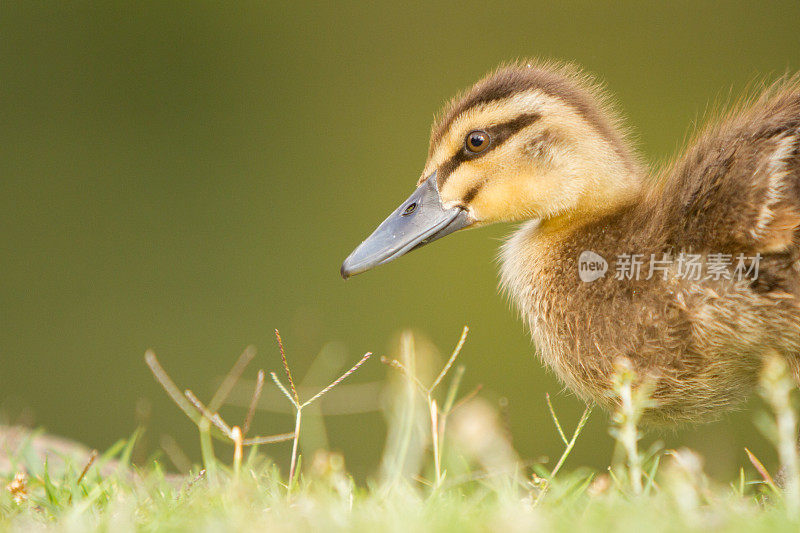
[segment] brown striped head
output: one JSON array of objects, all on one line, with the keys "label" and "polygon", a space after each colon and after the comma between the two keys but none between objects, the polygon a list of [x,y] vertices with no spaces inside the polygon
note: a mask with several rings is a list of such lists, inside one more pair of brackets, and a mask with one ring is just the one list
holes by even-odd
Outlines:
[{"label": "brown striped head", "polygon": [[416,191],[387,218],[343,263],[341,273],[346,278],[392,260],[412,250],[459,229],[502,221],[517,221],[536,218],[544,222],[565,217],[588,217],[602,214],[639,194],[639,171],[638,166],[599,90],[587,77],[572,67],[526,64],[501,68],[480,81],[462,96],[453,101],[433,126],[428,158]]},{"label": "brown striped head", "polygon": [[452,101],[433,126],[427,163],[419,183],[435,172],[443,206],[459,205],[466,209],[477,225],[501,221],[519,221],[533,218],[548,219],[578,212],[588,214],[602,212],[638,194],[639,166],[601,90],[590,78],[571,66],[539,64],[518,64],[498,69],[480,81],[464,94]]}]

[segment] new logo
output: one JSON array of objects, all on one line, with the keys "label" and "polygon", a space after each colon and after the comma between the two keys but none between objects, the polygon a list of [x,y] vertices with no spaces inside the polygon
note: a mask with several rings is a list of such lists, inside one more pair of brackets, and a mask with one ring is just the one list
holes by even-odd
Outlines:
[{"label": "new logo", "polygon": [[592,282],[604,276],[608,269],[608,263],[603,257],[596,253],[588,250],[585,250],[580,254],[578,262],[580,279],[584,282]]}]

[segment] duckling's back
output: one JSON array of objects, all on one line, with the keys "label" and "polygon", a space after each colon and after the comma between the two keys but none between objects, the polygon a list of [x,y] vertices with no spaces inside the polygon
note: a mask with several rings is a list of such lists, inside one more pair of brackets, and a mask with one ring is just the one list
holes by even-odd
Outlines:
[{"label": "duckling's back", "polygon": [[[774,85],[756,101],[742,110],[732,112],[725,118],[702,133],[676,164],[664,172],[663,187],[653,191],[643,206],[652,214],[654,223],[671,228],[669,243],[677,248],[723,252],[746,252],[781,257],[789,268],[797,258],[800,220],[800,79],[795,77]],[[794,285],[781,286],[777,279],[773,285],[762,289],[769,290],[797,291]]]}]

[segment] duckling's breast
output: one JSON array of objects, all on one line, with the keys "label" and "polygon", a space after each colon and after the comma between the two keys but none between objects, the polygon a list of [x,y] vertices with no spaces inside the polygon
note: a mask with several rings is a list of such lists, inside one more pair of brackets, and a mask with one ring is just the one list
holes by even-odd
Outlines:
[{"label": "duckling's breast", "polygon": [[648,267],[629,279],[618,271],[618,257],[634,252],[644,257],[662,257],[664,244],[609,224],[570,234],[545,234],[536,221],[526,224],[512,236],[502,249],[502,286],[512,298],[529,328],[540,357],[570,389],[583,399],[614,408],[613,374],[617,358],[629,359],[640,379],[650,381],[656,406],[648,411],[645,419],[652,423],[694,422],[718,416],[723,409],[743,401],[754,386],[763,353],[769,350],[800,354],[800,316],[795,305],[767,304],[746,285],[706,281],[686,281],[677,276],[674,268],[651,274]]}]

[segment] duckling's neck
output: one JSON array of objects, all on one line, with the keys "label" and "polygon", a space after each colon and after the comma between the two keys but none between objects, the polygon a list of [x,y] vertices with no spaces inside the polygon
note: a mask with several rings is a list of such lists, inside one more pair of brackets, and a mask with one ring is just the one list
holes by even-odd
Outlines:
[{"label": "duckling's neck", "polygon": [[578,258],[584,250],[600,251],[604,254],[646,239],[641,239],[648,231],[642,217],[645,193],[642,173],[637,169],[626,173],[616,173],[613,178],[591,180],[573,208],[553,216],[531,220],[520,227],[503,245],[501,253],[501,285],[515,303],[534,331],[539,309],[549,301],[561,299],[563,295],[573,292],[570,287],[581,285],[577,269]]},{"label": "duckling's neck", "polygon": [[552,238],[564,238],[572,232],[579,231],[589,225],[627,211],[642,203],[644,197],[643,172],[639,167],[627,168],[616,168],[610,171],[600,168],[592,172],[585,188],[572,208],[548,217],[541,218],[538,222],[532,236],[541,240]]}]

